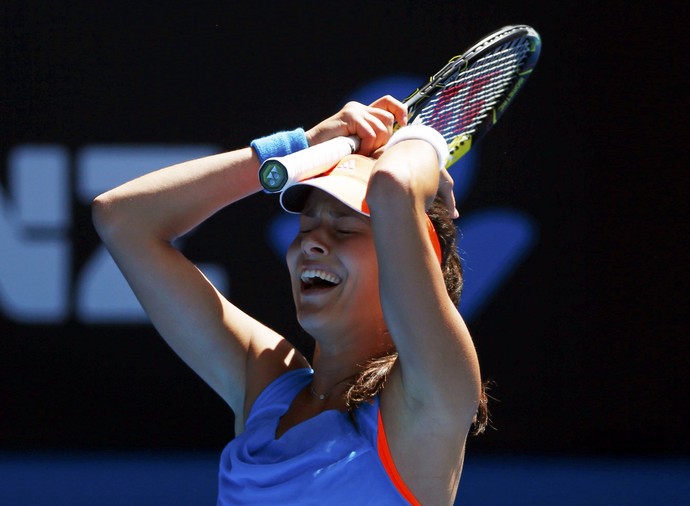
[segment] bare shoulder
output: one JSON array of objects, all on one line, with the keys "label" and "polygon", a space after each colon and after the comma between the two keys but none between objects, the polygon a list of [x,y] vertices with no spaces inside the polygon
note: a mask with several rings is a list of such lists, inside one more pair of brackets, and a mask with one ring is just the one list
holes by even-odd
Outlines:
[{"label": "bare shoulder", "polygon": [[245,387],[245,394],[242,409],[237,409],[235,413],[235,427],[237,434],[244,429],[244,423],[256,399],[264,389],[284,373],[295,369],[309,367],[309,363],[306,359],[289,341],[279,334],[259,324],[260,330],[253,336],[247,355]]}]

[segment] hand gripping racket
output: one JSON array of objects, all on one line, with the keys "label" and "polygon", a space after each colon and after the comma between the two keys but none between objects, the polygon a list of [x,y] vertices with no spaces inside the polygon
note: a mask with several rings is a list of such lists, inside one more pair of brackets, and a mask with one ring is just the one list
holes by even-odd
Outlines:
[{"label": "hand gripping racket", "polygon": [[[529,26],[517,25],[502,28],[485,37],[460,56],[454,57],[421,88],[412,93],[404,102],[408,109],[408,124],[422,124],[432,127],[442,134],[447,143],[450,155],[445,168],[449,167],[467,153],[495,124],[519,91],[532,71],[539,57],[541,42],[538,33]],[[290,185],[317,175],[332,167],[342,158],[358,149],[360,140],[355,136],[336,138],[284,157],[268,158],[259,169],[259,180],[267,193],[279,192]]]}]

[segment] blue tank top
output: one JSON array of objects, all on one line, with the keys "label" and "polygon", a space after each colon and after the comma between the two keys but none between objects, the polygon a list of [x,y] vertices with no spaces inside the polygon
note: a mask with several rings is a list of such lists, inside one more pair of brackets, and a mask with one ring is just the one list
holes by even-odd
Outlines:
[{"label": "blue tank top", "polygon": [[383,506],[390,505],[409,505],[392,480],[380,458],[377,447],[379,420],[379,404],[377,396],[372,404],[365,403],[354,411],[354,423],[349,414],[334,410],[328,410],[291,428],[276,440],[275,435],[279,421],[298,393],[311,383],[313,373],[312,369],[297,369],[285,373],[268,386],[257,398],[246,421],[245,431],[230,442],[222,452],[220,464],[218,505],[333,505],[372,504]]}]

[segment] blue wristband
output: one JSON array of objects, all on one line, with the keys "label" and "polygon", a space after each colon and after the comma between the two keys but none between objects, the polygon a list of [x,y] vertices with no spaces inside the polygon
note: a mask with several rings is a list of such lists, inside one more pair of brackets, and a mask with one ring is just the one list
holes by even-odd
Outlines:
[{"label": "blue wristband", "polygon": [[252,141],[250,145],[254,150],[262,163],[269,158],[284,156],[308,147],[307,139],[304,131],[301,127],[292,131],[280,132]]}]

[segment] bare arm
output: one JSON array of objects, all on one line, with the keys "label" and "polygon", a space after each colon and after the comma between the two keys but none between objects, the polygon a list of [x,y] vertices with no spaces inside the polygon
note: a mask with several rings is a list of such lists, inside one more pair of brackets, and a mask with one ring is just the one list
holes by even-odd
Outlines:
[{"label": "bare arm", "polygon": [[[223,297],[193,264],[172,246],[172,241],[196,226],[222,208],[258,191],[260,187],[257,176],[260,161],[249,147],[238,150],[188,162],[156,171],[111,190],[96,198],[93,205],[93,219],[98,232],[156,328],[177,354],[228,403],[235,413],[238,429],[242,429],[243,419],[255,398],[269,382],[287,369],[309,365],[287,341],[240,310]],[[368,149],[374,149],[385,142],[395,117],[402,119],[402,110],[396,101],[386,97],[369,106],[352,103],[306,132],[309,143],[313,145],[340,135],[358,134]]]},{"label": "bare arm", "polygon": [[440,267],[428,239],[424,214],[439,189],[439,170],[435,150],[423,140],[408,140],[394,146],[377,161],[370,183],[367,198],[370,209],[379,265],[381,301],[387,325],[399,354],[399,359],[381,396],[381,409],[393,456],[401,474],[419,498],[437,504],[452,502],[461,468],[465,439],[478,405],[481,385],[476,353],[466,325],[447,294]]},{"label": "bare arm", "polygon": [[407,394],[424,402],[437,401],[452,408],[472,407],[479,393],[478,370],[474,348],[466,326],[446,292],[440,267],[429,242],[426,231],[425,213],[438,191],[440,177],[435,153],[428,143],[420,140],[409,140],[394,146],[378,160],[370,183],[367,200],[370,206],[380,268],[381,299],[387,324],[399,353],[402,373]]},{"label": "bare arm", "polygon": [[170,244],[173,240],[188,231],[225,206],[259,190],[257,175],[259,162],[250,148],[191,161],[154,172],[127,183],[96,198],[93,207],[94,222],[99,233],[157,330],[178,355],[231,406],[241,423],[244,408],[248,374],[253,363],[250,357],[259,355],[262,349],[270,347],[280,352],[273,363],[264,365],[262,383],[297,361],[294,351],[282,339],[231,304],[214,288],[195,266]]}]

